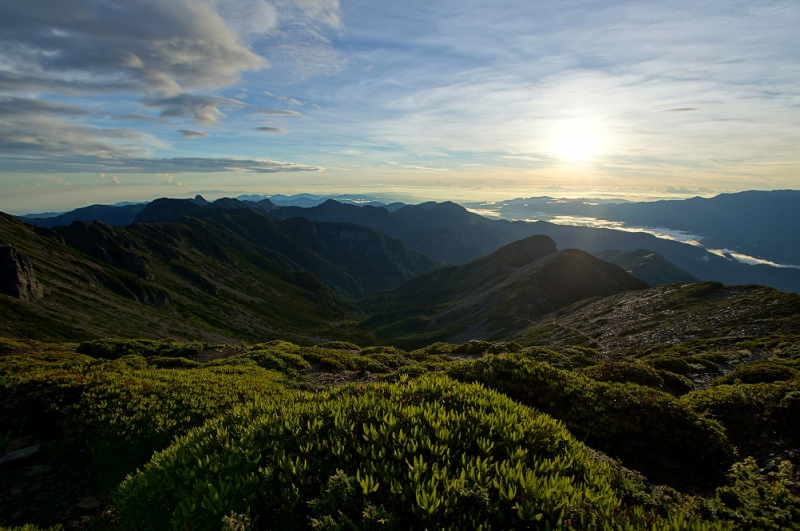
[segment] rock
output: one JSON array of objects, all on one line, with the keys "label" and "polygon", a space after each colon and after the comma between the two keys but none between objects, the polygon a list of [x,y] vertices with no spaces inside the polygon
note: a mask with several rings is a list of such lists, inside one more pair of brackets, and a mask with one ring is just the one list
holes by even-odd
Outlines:
[{"label": "rock", "polygon": [[113,228],[100,221],[93,221],[89,223],[76,221],[67,227],[58,227],[54,229],[59,233],[66,243],[99,260],[113,266],[127,270],[146,280],[150,280],[154,278],[148,267],[147,262],[140,253],[142,249],[136,242],[129,237],[127,231],[121,228]]},{"label": "rock", "polygon": [[98,508],[100,505],[100,501],[93,497],[89,496],[84,498],[76,504],[76,508],[77,507],[84,510],[92,510]]},{"label": "rock", "polygon": [[33,435],[30,435],[16,439],[9,444],[5,451],[8,453],[13,452],[20,449],[31,446],[33,441]]},{"label": "rock", "polygon": [[35,445],[8,453],[4,457],[0,458],[0,465],[19,459],[23,459],[28,458],[35,453],[40,449],[40,445]]},{"label": "rock", "polygon": [[9,493],[11,497],[16,496],[22,493],[22,489],[20,488],[13,488],[15,489],[11,489]]},{"label": "rock", "polygon": [[44,296],[44,288],[37,282],[31,262],[27,259],[23,253],[11,245],[0,245],[0,293],[5,294],[24,301],[34,301],[40,299]]}]

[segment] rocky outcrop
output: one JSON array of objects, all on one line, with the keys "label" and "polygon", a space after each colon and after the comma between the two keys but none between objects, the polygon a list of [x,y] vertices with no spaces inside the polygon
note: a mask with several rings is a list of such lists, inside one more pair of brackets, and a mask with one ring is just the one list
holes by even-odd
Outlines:
[{"label": "rocky outcrop", "polygon": [[124,229],[115,229],[101,222],[97,221],[86,223],[76,221],[68,227],[60,227],[56,228],[66,243],[107,264],[127,270],[146,280],[152,280],[154,276],[150,273],[145,259],[139,252],[140,248],[128,235]]},{"label": "rocky outcrop", "polygon": [[9,244],[0,246],[0,293],[11,296],[24,301],[33,301],[43,298],[44,290],[37,280],[31,263],[22,252]]}]

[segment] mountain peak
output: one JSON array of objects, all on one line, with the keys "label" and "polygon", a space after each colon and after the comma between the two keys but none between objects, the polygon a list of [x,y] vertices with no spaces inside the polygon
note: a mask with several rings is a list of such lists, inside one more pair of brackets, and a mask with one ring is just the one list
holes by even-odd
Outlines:
[{"label": "mountain peak", "polygon": [[507,267],[518,268],[537,261],[544,257],[555,253],[558,251],[556,243],[552,238],[544,235],[535,235],[512,243],[505,246],[485,257],[478,260],[480,262],[505,266]]}]

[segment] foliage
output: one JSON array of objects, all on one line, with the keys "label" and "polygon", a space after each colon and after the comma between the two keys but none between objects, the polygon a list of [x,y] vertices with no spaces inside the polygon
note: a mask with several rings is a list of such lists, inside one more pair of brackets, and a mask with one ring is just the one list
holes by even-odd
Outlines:
[{"label": "foliage", "polygon": [[202,363],[182,357],[153,356],[146,359],[149,366],[162,369],[188,369],[200,367]]},{"label": "foliage", "polygon": [[257,367],[216,367],[200,369],[174,370],[142,368],[145,359],[137,356],[127,356],[114,360],[99,360],[64,369],[57,361],[50,367],[10,374],[0,381],[0,431],[34,434],[41,440],[61,439],[65,448],[86,448],[100,470],[109,470],[111,475],[122,470],[127,471],[144,463],[154,450],[166,447],[174,436],[196,426],[244,401],[260,396],[272,396],[285,392],[277,374]]},{"label": "foliage", "polygon": [[761,475],[757,464],[752,457],[733,465],[730,476],[731,485],[719,488],[716,494],[719,501],[718,517],[734,522],[742,529],[761,529],[765,530],[794,529],[800,528],[800,498],[791,491],[793,474],[792,464],[788,461],[781,461],[774,479],[767,478]]},{"label": "foliage", "polygon": [[769,433],[771,439],[793,445],[800,443],[800,426],[796,423],[800,415],[800,377],[784,382],[749,384],[719,385],[686,395],[681,399],[682,403],[700,413],[714,418],[723,425],[731,442],[737,446],[741,455],[759,455],[762,451],[761,434]]},{"label": "foliage", "polygon": [[580,369],[578,372],[598,381],[622,383],[633,383],[680,395],[693,390],[694,386],[691,380],[683,376],[667,371],[655,369],[648,365],[634,362],[605,362],[586,368]]},{"label": "foliage", "polygon": [[591,367],[580,370],[579,372],[595,380],[600,381],[624,383],[633,383],[654,388],[660,388],[664,386],[664,381],[656,370],[649,366],[640,363],[620,362],[605,362]]},{"label": "foliage", "polygon": [[659,464],[666,460],[714,477],[726,470],[732,462],[732,450],[721,427],[715,422],[704,418],[670,395],[638,385],[600,382],[579,374],[555,368],[545,363],[537,363],[518,355],[501,355],[456,365],[447,373],[454,378],[469,382],[480,382],[522,403],[536,408],[564,422],[571,433],[593,447],[620,459],[627,466],[640,470],[656,481],[663,479],[665,470]]},{"label": "foliage", "polygon": [[38,527],[34,525],[29,524],[25,524],[21,526],[11,527],[0,527],[0,531],[60,531],[64,528],[60,525],[58,525],[44,529]]},{"label": "foliage", "polygon": [[683,375],[689,374],[693,369],[685,359],[666,354],[653,354],[641,358],[641,361],[656,369],[662,370]]},{"label": "foliage", "polygon": [[678,514],[661,517],[640,507],[625,507],[609,482],[609,469],[557,422],[478,385],[465,385],[440,376],[427,377],[404,384],[353,385],[317,395],[307,395],[301,400],[257,401],[214,420],[178,439],[172,447],[155,455],[142,472],[125,479],[115,497],[122,529],[219,528],[220,520],[230,514],[251,519],[254,526],[284,529],[437,529],[544,529],[585,528],[711,529],[710,525]]},{"label": "foliage", "polygon": [[256,345],[244,353],[228,357],[220,358],[206,364],[206,366],[242,366],[247,365],[260,367],[267,370],[277,371],[288,377],[297,378],[302,374],[311,370],[311,365],[302,357],[298,354],[299,348],[290,343],[280,341]]},{"label": "foliage", "polygon": [[22,373],[47,369],[48,370],[65,369],[63,370],[78,369],[96,363],[96,360],[86,355],[67,352],[42,351],[22,354],[0,356],[0,373],[7,375],[15,373]]},{"label": "foliage", "polygon": [[0,337],[0,354],[11,353],[30,349],[38,347],[41,344],[37,341],[21,340],[10,338]]},{"label": "foliage", "polygon": [[792,368],[776,363],[763,362],[761,363],[756,363],[741,365],[733,372],[726,375],[714,381],[712,385],[719,385],[739,383],[751,384],[756,383],[767,383],[790,380],[796,376],[798,372]]},{"label": "foliage", "polygon": [[765,414],[771,413],[780,407],[783,400],[794,392],[800,391],[800,378],[795,379],[784,382],[749,384],[732,384],[714,386],[688,395],[682,398],[682,402],[698,412],[712,412],[718,415],[723,409],[744,414],[747,410],[756,410]]},{"label": "foliage", "polygon": [[183,343],[175,341],[167,341],[143,339],[122,339],[110,338],[82,342],[75,351],[97,358],[115,359],[127,355],[174,357],[186,357],[204,350],[208,346],[201,343]]}]

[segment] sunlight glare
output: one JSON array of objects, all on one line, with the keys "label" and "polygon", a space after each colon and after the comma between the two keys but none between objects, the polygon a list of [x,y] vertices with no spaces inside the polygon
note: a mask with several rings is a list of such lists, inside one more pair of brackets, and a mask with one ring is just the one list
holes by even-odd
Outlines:
[{"label": "sunlight glare", "polygon": [[552,149],[553,153],[561,160],[569,163],[578,164],[589,162],[593,158],[601,151],[601,134],[599,128],[594,124],[583,121],[571,121],[563,124],[554,131]]}]

